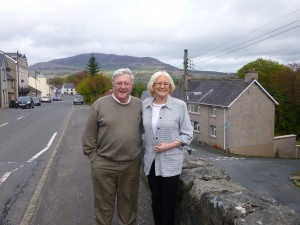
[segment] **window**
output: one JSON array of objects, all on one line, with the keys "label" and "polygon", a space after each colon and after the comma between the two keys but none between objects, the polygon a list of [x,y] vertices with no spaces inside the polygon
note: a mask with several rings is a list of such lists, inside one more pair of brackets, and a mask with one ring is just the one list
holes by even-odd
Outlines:
[{"label": "window", "polygon": [[217,109],[215,106],[211,106],[211,116],[212,116],[216,117],[216,113]]},{"label": "window", "polygon": [[212,125],[210,125],[210,136],[212,137],[216,137],[216,126]]},{"label": "window", "polygon": [[200,106],[198,104],[194,104],[190,103],[192,104],[188,104],[188,111],[192,113],[200,114]]},{"label": "window", "polygon": [[191,121],[192,127],[193,125],[193,130],[197,132],[200,132],[200,126],[199,122],[193,121]]}]

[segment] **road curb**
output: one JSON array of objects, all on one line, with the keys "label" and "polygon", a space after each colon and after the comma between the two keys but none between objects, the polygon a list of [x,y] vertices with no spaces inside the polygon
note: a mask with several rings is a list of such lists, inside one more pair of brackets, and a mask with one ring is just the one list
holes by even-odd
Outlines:
[{"label": "road curb", "polygon": [[53,163],[55,159],[60,146],[63,139],[64,139],[66,130],[70,122],[70,120],[74,110],[74,106],[68,117],[68,119],[65,123],[62,133],[62,134],[59,139],[49,160],[38,184],[31,200],[28,206],[21,222],[20,225],[30,225],[33,216],[40,197],[44,186]]},{"label": "road curb", "polygon": [[297,187],[300,187],[300,176],[298,175],[293,175],[295,176],[291,176],[290,179]]}]

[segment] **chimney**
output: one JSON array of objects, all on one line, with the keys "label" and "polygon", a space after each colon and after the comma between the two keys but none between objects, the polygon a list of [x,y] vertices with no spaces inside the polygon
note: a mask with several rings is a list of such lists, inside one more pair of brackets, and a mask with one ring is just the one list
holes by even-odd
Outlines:
[{"label": "chimney", "polygon": [[258,80],[258,73],[254,71],[256,70],[254,69],[251,70],[245,73],[244,81],[247,83],[249,83],[253,81],[254,80]]}]

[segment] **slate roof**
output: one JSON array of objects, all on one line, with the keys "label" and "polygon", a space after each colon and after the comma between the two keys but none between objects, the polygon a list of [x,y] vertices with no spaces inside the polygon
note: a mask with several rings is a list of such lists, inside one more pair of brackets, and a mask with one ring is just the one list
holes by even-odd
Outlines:
[{"label": "slate roof", "polygon": [[65,83],[63,84],[64,88],[74,88],[75,87],[73,83]]},{"label": "slate roof", "polygon": [[140,98],[142,101],[149,97],[151,97],[150,93],[147,91],[143,91],[143,92]]},{"label": "slate roof", "polygon": [[[278,104],[263,88],[256,80],[252,81],[250,84],[245,82],[243,79],[202,79],[200,80],[190,80],[188,86],[189,97],[188,101],[194,103],[224,107],[229,107],[248,87],[255,83],[270,97],[275,104]],[[184,98],[184,93],[182,88],[178,88],[171,94],[175,97],[179,98],[183,100]]]},{"label": "slate roof", "polygon": [[54,87],[60,90],[61,90],[63,85],[54,85]]},{"label": "slate roof", "polygon": [[0,51],[0,60],[1,64],[4,59],[4,53],[3,55]]}]

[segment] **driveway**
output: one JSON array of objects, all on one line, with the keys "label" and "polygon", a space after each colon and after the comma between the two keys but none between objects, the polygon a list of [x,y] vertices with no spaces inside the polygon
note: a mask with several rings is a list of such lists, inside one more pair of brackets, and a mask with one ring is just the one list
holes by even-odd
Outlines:
[{"label": "driveway", "polygon": [[293,185],[289,180],[291,173],[300,169],[300,159],[289,159],[267,158],[250,158],[235,156],[230,156],[222,154],[214,150],[194,142],[190,146],[192,149],[192,155],[198,157],[203,158],[210,162],[217,167],[225,170],[230,175],[232,179],[251,191],[260,195],[271,196],[280,203],[289,207],[299,213],[300,213],[300,189]]}]

